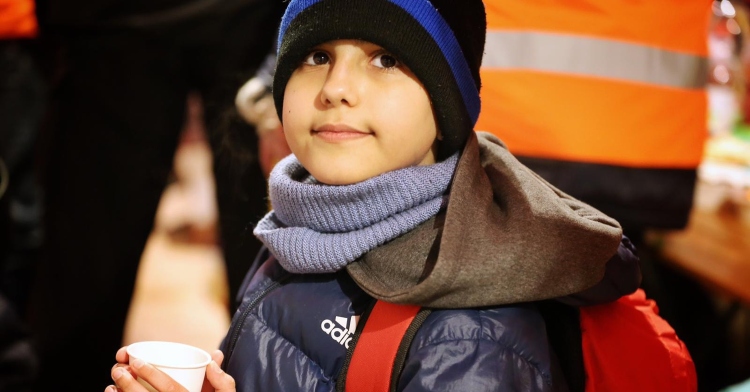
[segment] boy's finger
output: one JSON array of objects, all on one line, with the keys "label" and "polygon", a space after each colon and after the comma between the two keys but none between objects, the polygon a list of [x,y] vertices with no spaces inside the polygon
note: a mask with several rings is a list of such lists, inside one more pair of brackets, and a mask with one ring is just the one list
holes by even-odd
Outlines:
[{"label": "boy's finger", "polygon": [[142,378],[158,391],[183,392],[188,392],[185,388],[170,377],[169,376],[153,366],[139,359],[134,359],[131,364],[131,369],[133,369],[138,377]]},{"label": "boy's finger", "polygon": [[127,364],[118,363],[114,365],[111,371],[113,371],[117,368],[121,368],[127,371],[131,374],[132,377],[137,377],[135,373]]},{"label": "boy's finger", "polygon": [[[206,377],[203,384],[202,388],[202,392],[215,392],[216,388],[212,384],[209,377],[209,373],[211,368],[210,363],[206,370]],[[211,357],[213,361],[220,365],[223,360],[223,352],[220,350],[216,350],[211,353]]]},{"label": "boy's finger", "polygon": [[[118,391],[127,392],[148,392],[128,371],[121,367],[117,367],[112,370],[111,376],[117,387]],[[109,392],[113,389],[111,388],[106,392]]]},{"label": "boy's finger", "polygon": [[127,350],[127,346],[124,346],[117,351],[116,356],[116,361],[120,363],[128,363],[129,361],[129,357],[126,350]]},{"label": "boy's finger", "polygon": [[215,390],[217,392],[236,392],[235,380],[228,374],[223,371],[218,363],[214,359],[208,366],[206,370],[206,376],[211,385]]},{"label": "boy's finger", "polygon": [[214,361],[219,365],[221,365],[223,361],[224,357],[224,355],[222,351],[220,350],[216,350],[212,352],[211,356]]}]

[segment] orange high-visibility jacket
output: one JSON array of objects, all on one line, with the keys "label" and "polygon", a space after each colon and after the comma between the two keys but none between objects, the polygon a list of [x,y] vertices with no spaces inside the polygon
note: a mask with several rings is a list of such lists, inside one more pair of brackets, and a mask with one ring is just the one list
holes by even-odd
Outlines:
[{"label": "orange high-visibility jacket", "polygon": [[34,0],[0,0],[0,39],[32,38],[36,36],[38,32],[37,20],[35,14]]},{"label": "orange high-visibility jacket", "polygon": [[711,1],[703,0],[678,1],[572,0],[485,0],[488,19],[488,33],[482,70],[482,111],[476,129],[492,132],[506,142],[511,152],[554,184],[632,226],[680,227],[684,225],[692,199],[696,168],[700,162],[707,133],[707,34]]}]

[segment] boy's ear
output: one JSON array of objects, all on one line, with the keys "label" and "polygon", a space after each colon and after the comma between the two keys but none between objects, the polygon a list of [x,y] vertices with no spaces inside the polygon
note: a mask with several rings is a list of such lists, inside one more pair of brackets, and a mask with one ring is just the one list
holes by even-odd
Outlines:
[{"label": "boy's ear", "polygon": [[442,141],[443,139],[443,135],[441,131],[439,130],[438,130],[436,138],[438,141]]}]

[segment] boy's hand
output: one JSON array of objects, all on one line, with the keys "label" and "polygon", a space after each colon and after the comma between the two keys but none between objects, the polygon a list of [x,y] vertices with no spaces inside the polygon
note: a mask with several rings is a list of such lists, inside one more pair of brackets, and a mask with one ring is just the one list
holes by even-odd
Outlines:
[{"label": "boy's hand", "polygon": [[[167,375],[151,365],[138,360],[134,361],[132,366],[128,365],[129,359],[125,346],[116,353],[117,364],[113,367],[111,375],[116,385],[106,387],[105,392],[149,392],[137,381],[137,377],[141,377],[158,391],[181,392],[186,392],[185,388],[176,382]],[[235,392],[235,380],[220,368],[220,364],[223,360],[223,354],[219,349],[212,353],[212,360],[206,368],[206,378],[203,385],[202,392]]]},{"label": "boy's hand", "polygon": [[223,352],[219,350],[215,350],[211,355],[213,360],[208,364],[206,371],[206,379],[203,385],[202,392],[236,392],[235,384],[235,380],[228,374],[223,371],[220,366],[224,358]]}]

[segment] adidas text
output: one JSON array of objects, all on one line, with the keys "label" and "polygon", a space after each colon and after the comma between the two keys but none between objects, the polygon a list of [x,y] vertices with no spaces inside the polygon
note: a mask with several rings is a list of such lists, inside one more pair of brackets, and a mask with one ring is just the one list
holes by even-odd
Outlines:
[{"label": "adidas text", "polygon": [[[357,316],[352,316],[350,320],[344,317],[335,317],[336,321],[334,322],[330,320],[324,320],[321,324],[322,330],[337,342],[348,349],[354,332],[356,330],[357,320]],[[347,326],[347,321],[349,321],[348,329]]]}]

